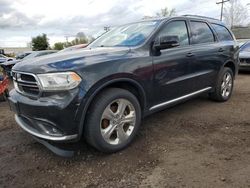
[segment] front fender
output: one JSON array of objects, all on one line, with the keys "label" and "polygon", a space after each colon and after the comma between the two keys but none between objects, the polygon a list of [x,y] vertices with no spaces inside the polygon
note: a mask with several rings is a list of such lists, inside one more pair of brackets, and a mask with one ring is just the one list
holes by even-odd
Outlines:
[{"label": "front fender", "polygon": [[83,132],[84,124],[86,117],[87,111],[91,103],[97,94],[102,90],[112,84],[120,82],[126,82],[131,84],[137,88],[143,97],[143,105],[146,106],[146,94],[143,88],[141,83],[138,80],[138,78],[132,74],[126,73],[120,73],[118,74],[109,76],[99,81],[92,86],[88,91],[82,100],[77,111],[76,117],[76,121],[80,122],[79,123],[79,136],[80,138]]}]

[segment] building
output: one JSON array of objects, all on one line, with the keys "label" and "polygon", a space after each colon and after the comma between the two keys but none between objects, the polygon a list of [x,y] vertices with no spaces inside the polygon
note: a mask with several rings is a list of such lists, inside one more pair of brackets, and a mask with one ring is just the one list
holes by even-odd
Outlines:
[{"label": "building", "polygon": [[2,48],[0,46],[0,49],[3,49],[5,54],[15,54],[15,55],[22,52],[28,51],[32,51],[32,49],[27,47],[12,47],[14,48],[10,47]]},{"label": "building", "polygon": [[232,29],[233,32],[237,40],[238,39],[250,39],[250,26],[246,27],[237,27]]}]

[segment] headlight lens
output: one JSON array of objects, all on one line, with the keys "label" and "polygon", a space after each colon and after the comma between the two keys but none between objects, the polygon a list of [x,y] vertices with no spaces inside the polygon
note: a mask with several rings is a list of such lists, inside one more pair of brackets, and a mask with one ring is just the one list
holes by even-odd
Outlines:
[{"label": "headlight lens", "polygon": [[73,72],[64,72],[62,73],[55,73],[43,74],[39,74],[37,75],[41,85],[42,89],[46,91],[56,91],[61,90],[61,91],[65,90],[69,90],[74,88],[78,86],[81,81],[81,77],[77,74]]}]

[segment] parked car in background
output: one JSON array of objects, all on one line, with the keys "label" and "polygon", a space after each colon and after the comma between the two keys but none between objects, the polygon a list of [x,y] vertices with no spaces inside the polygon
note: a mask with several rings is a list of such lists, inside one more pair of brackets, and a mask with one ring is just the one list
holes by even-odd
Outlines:
[{"label": "parked car in background", "polygon": [[16,113],[15,118],[20,127],[54,151],[59,151],[48,145],[54,142],[68,142],[79,141],[83,136],[90,145],[103,152],[116,152],[128,146],[137,134],[142,118],[148,115],[179,103],[203,93],[208,93],[213,100],[224,102],[230,99],[233,89],[235,77],[238,71],[239,48],[231,31],[221,21],[210,18],[189,15],[177,17],[146,20],[119,26],[101,36],[85,48],[64,53],[58,53],[45,57],[27,60],[17,64],[13,68],[13,77],[15,89],[10,92],[9,101],[10,107]]},{"label": "parked car in background", "polygon": [[241,70],[250,70],[250,40],[245,40],[243,41],[239,41],[240,49],[239,57],[240,61],[239,68]]},{"label": "parked car in background", "polygon": [[32,59],[33,58],[42,56],[47,55],[58,52],[57,50],[45,50],[43,51],[32,51],[21,53],[17,55],[16,60],[11,61],[7,61],[7,62],[1,64],[1,65],[6,73],[7,73],[8,76],[10,76],[10,72],[11,72],[13,66],[18,63],[24,60]]},{"label": "parked car in background", "polygon": [[[24,52],[17,54],[16,59],[19,60],[24,59],[24,58],[32,53],[32,51],[26,51],[28,52]],[[34,52],[34,54],[35,54],[35,53]]]},{"label": "parked car in background", "polygon": [[2,54],[0,54],[0,63],[1,63],[12,61],[16,59],[14,58],[8,57]]},{"label": "parked car in background", "polygon": [[64,49],[59,51],[59,53],[70,51],[75,50],[81,49],[86,47],[88,44],[78,44],[80,45],[75,45]]}]

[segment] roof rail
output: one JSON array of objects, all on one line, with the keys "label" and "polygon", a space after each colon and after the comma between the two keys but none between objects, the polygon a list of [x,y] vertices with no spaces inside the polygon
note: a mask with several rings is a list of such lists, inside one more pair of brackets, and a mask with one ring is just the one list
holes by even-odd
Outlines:
[{"label": "roof rail", "polygon": [[200,18],[209,19],[213,20],[220,21],[219,19],[209,17],[196,15],[191,15],[187,14],[182,16],[189,17],[193,17]]}]

